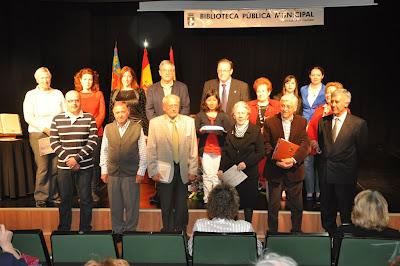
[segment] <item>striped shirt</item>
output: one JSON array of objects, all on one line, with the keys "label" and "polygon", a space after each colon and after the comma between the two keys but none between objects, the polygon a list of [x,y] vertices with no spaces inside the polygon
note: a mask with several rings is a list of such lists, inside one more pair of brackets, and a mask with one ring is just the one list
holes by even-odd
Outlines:
[{"label": "striped shirt", "polygon": [[[235,220],[219,218],[207,219],[208,218],[197,219],[193,227],[193,232],[197,231],[202,232],[228,233],[252,232],[254,231],[252,224],[244,220]],[[192,255],[193,239],[193,234],[188,241],[188,250],[190,255]],[[257,251],[260,256],[262,252],[263,248],[262,243],[257,239]]]},{"label": "striped shirt", "polygon": [[98,140],[96,122],[93,116],[89,113],[86,113],[82,112],[76,116],[68,112],[62,113],[54,117],[51,125],[50,138],[50,145],[58,157],[58,163],[57,167],[61,169],[70,169],[65,163],[72,156],[79,164],[81,169],[87,169],[93,167],[93,158],[92,154]]}]

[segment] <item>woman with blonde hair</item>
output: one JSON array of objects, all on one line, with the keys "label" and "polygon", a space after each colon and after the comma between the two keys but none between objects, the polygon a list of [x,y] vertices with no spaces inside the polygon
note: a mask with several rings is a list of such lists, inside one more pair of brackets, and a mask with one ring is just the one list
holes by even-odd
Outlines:
[{"label": "woman with blonde hair", "polygon": [[351,234],[356,236],[377,237],[393,237],[400,238],[400,231],[389,227],[389,215],[387,202],[380,192],[368,189],[360,192],[355,198],[351,218],[353,224],[344,224],[337,228],[337,232],[339,236],[345,234]]}]

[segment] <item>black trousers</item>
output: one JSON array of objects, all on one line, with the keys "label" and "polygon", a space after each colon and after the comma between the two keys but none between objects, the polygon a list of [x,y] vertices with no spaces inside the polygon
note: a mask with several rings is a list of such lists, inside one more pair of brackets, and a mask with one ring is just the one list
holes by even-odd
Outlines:
[{"label": "black trousers", "polygon": [[340,213],[341,224],[351,223],[351,215],[353,203],[354,198],[356,189],[356,184],[336,184],[328,183],[324,178],[320,178],[320,187],[321,193],[320,197],[321,203],[321,220],[323,228],[331,234],[335,233],[337,226],[336,219],[338,210]]},{"label": "black trousers", "polygon": [[183,184],[181,177],[179,164],[174,164],[174,175],[172,180],[170,184],[164,183],[157,183],[160,198],[161,208],[163,227],[162,231],[171,232],[176,232],[185,231],[188,223],[187,191],[187,184]]}]

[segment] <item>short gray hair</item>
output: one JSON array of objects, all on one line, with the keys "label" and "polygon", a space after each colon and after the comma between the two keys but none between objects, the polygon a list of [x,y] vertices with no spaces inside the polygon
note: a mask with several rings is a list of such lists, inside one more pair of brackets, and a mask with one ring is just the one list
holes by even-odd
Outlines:
[{"label": "short gray hair", "polygon": [[240,102],[236,102],[233,107],[232,109],[232,113],[231,113],[233,116],[237,108],[242,107],[244,107],[247,111],[247,112],[249,115],[251,111],[250,108],[247,103],[243,101],[238,101]]},{"label": "short gray hair", "polygon": [[164,96],[162,102],[163,104],[167,104],[167,102],[171,99],[172,101],[172,99],[177,101],[178,105],[180,102],[180,97],[174,94],[169,94],[171,95]]},{"label": "short gray hair", "polygon": [[291,258],[286,256],[282,256],[276,253],[271,253],[273,252],[265,254],[261,259],[259,259],[255,265],[258,266],[297,266],[298,264]]},{"label": "short gray hair", "polygon": [[159,66],[159,70],[161,70],[162,66],[168,64],[172,66],[175,71],[175,65],[169,60],[164,60],[162,61],[161,62]]},{"label": "short gray hair", "polygon": [[297,97],[295,95],[291,94],[285,94],[281,97],[280,102],[287,101],[291,102],[294,106],[296,110],[297,109],[298,101]]},{"label": "short gray hair", "polygon": [[38,78],[39,73],[47,73],[50,77],[50,78],[52,77],[51,73],[47,67],[41,67],[39,68],[35,71],[34,76],[35,80],[39,79]]},{"label": "short gray hair", "polygon": [[337,96],[340,95],[344,95],[348,101],[347,103],[350,103],[351,101],[351,94],[347,89],[343,88],[339,88],[337,89],[333,92],[331,96],[332,98]]}]

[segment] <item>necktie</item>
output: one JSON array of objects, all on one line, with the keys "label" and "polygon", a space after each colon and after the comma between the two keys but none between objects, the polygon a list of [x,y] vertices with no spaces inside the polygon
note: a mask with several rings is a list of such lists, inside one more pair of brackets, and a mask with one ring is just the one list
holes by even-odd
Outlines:
[{"label": "necktie", "polygon": [[177,128],[175,120],[171,120],[172,126],[172,137],[173,159],[175,163],[179,163],[179,137]]},{"label": "necktie", "polygon": [[335,142],[338,134],[339,128],[339,119],[337,116],[334,121],[334,125],[332,131],[332,138],[333,142]]},{"label": "necktie", "polygon": [[223,89],[222,92],[221,106],[224,112],[226,112],[227,100],[226,84],[224,83],[222,84],[221,85]]}]

